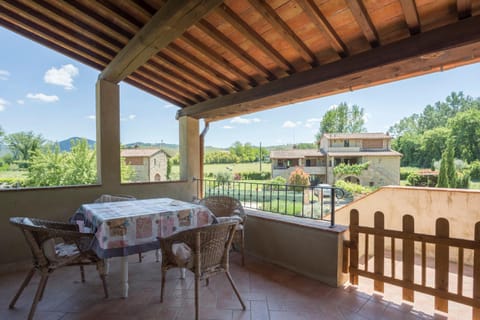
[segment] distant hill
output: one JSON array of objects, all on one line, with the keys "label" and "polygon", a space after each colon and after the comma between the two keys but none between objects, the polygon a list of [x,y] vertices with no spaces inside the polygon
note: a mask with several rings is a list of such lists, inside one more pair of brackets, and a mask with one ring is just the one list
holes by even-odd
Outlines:
[{"label": "distant hill", "polygon": [[[60,151],[64,151],[69,152],[71,149],[71,143],[73,142],[77,142],[80,140],[82,140],[86,138],[74,137],[72,137],[58,142],[57,142],[59,146],[60,150]],[[94,140],[86,139],[90,148],[93,149],[95,148],[95,144],[96,142]]]}]

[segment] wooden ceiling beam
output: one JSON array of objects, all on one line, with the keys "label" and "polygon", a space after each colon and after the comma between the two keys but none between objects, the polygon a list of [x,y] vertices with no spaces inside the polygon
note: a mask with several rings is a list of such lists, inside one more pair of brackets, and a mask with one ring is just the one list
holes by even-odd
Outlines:
[{"label": "wooden ceiling beam", "polygon": [[401,5],[404,13],[406,23],[408,27],[410,34],[413,35],[417,34],[421,32],[421,28],[420,21],[416,5],[414,0],[400,0]]},{"label": "wooden ceiling beam", "polygon": [[265,83],[266,81],[265,77],[269,80],[277,79],[277,76],[270,71],[261,64],[253,57],[241,48],[231,40],[220,32],[206,20],[202,20],[195,26],[207,35],[213,39],[232,53],[238,58],[247,64],[252,68],[264,76],[262,79],[256,80],[261,83]]},{"label": "wooden ceiling beam", "polygon": [[163,94],[158,91],[157,87],[148,83],[144,82],[142,78],[138,78],[135,73],[131,75],[129,75],[131,76],[123,81],[127,83],[128,83],[142,90],[171,103],[174,105],[181,107],[185,107],[187,104],[184,103],[179,100],[178,100],[167,95]]},{"label": "wooden ceiling beam", "polygon": [[332,47],[337,53],[339,57],[344,58],[348,56],[349,52],[347,47],[339,36],[322,13],[313,0],[297,0],[297,3],[301,6],[303,10],[309,17],[318,29],[322,31]]},{"label": "wooden ceiling beam", "polygon": [[276,31],[280,33],[283,37],[300,55],[310,66],[314,66],[318,64],[318,61],[316,56],[293,31],[271,7],[267,4],[265,0],[248,0],[249,2],[256,10]]},{"label": "wooden ceiling beam", "polygon": [[165,5],[160,8],[150,20],[129,42],[115,57],[103,71],[100,75],[100,78],[116,83],[124,79],[147,61],[153,56],[172,42],[203,17],[223,2],[223,0],[170,0]]},{"label": "wooden ceiling beam", "polygon": [[231,93],[236,91],[240,91],[245,88],[243,88],[233,81],[232,81],[222,73],[208,64],[188,52],[174,43],[169,45],[168,50],[174,54],[180,57],[203,72],[211,76],[212,78],[217,80],[225,85],[225,90]]},{"label": "wooden ceiling beam", "polygon": [[373,48],[378,47],[380,43],[378,34],[370,18],[366,9],[361,0],[346,0],[346,2],[351,11],[351,12],[358,24],[367,40]]},{"label": "wooden ceiling beam", "polygon": [[[220,114],[231,116],[232,114],[249,113],[308,99],[314,97],[323,96],[345,90],[351,82],[363,80],[363,78],[374,77],[395,78],[395,73],[402,73],[401,69],[392,74],[382,74],[383,70],[391,66],[405,61],[409,62],[408,67],[415,70],[429,65],[433,67],[438,62],[436,57],[444,58],[445,62],[462,59],[473,59],[474,52],[469,52],[470,56],[465,57],[465,52],[460,56],[455,56],[453,51],[480,42],[480,16],[475,16],[440,28],[418,34],[378,48],[347,57],[341,60],[290,76],[249,90],[210,100],[179,110],[178,116],[188,115],[192,117],[214,119]],[[368,82],[363,82],[364,86],[373,85]]]},{"label": "wooden ceiling beam", "polygon": [[470,0],[457,0],[457,5],[458,19],[464,19],[472,16],[472,1]]},{"label": "wooden ceiling beam", "polygon": [[248,40],[254,44],[267,55],[270,59],[276,63],[282,68],[286,70],[281,76],[287,76],[291,73],[297,71],[285,58],[266,41],[252,28],[245,22],[231,9],[225,4],[221,4],[215,12],[219,15],[231,25]]},{"label": "wooden ceiling beam", "polygon": [[252,87],[258,84],[255,79],[254,79],[240,69],[217,53],[212,49],[195,38],[187,32],[180,39],[185,42],[199,52],[218,65],[222,67],[232,74],[234,74],[242,79],[246,80],[249,84],[241,84],[242,87]]}]

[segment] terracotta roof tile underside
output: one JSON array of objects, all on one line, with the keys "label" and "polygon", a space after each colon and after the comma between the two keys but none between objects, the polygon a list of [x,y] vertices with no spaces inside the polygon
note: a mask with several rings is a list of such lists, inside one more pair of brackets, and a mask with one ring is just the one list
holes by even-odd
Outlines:
[{"label": "terracotta roof tile underside", "polygon": [[178,107],[180,117],[185,115],[212,121],[273,108],[279,106],[447,69],[480,61],[480,1],[458,0],[425,0],[327,1],[305,0],[168,0],[133,1],[99,0],[58,1],[54,0],[2,0],[0,4],[0,25],[40,43],[101,71],[101,76],[112,82],[125,81]]}]

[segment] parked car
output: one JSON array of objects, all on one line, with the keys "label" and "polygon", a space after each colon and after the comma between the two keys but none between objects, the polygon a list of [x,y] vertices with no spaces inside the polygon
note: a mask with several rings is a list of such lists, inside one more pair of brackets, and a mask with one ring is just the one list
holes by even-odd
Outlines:
[{"label": "parked car", "polygon": [[319,196],[321,195],[323,189],[323,197],[330,197],[332,193],[332,186],[328,184],[317,184],[313,189],[313,193],[315,196]]}]

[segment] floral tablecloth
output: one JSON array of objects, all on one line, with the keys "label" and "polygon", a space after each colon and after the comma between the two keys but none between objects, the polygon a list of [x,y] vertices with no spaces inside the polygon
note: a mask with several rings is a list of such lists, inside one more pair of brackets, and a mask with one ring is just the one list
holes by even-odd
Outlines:
[{"label": "floral tablecloth", "polygon": [[212,224],[215,218],[207,207],[168,198],[156,198],[154,199],[83,204],[73,218],[81,227],[88,228],[95,232],[96,238],[93,248],[102,259],[116,256],[124,256],[140,252],[152,250],[160,248],[156,237],[165,237],[182,230]]}]

